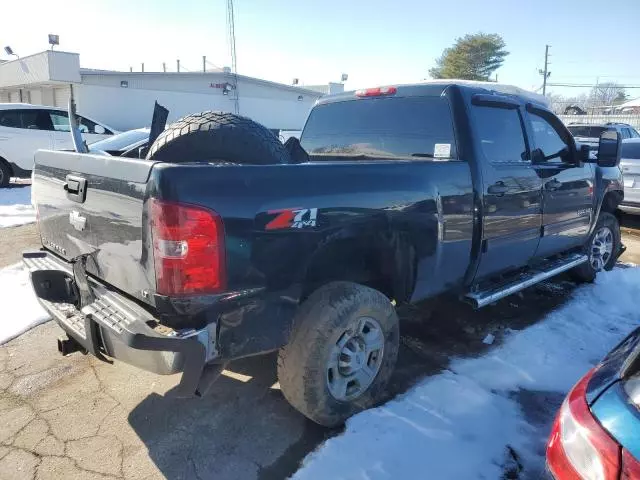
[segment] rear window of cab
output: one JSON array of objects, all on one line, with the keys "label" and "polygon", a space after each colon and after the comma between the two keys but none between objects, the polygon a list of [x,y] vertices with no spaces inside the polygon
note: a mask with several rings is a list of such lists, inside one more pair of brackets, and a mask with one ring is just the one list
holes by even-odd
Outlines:
[{"label": "rear window of cab", "polygon": [[448,160],[457,158],[452,118],[448,100],[444,97],[397,97],[396,96],[348,100],[318,105],[311,112],[300,140],[302,147],[312,156],[314,161],[354,159],[370,160],[374,159]]}]

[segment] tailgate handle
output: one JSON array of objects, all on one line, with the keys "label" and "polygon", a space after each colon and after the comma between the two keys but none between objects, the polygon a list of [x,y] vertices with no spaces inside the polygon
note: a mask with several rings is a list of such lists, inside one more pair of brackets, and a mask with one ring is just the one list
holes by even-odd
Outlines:
[{"label": "tailgate handle", "polygon": [[86,196],[87,180],[81,177],[70,175],[66,175],[65,183],[63,187],[66,192],[66,196],[71,200],[80,203],[84,203]]}]

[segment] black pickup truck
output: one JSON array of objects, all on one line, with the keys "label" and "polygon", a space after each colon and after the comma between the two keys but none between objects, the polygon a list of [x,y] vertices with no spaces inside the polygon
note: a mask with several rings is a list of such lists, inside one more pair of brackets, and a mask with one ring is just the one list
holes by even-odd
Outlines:
[{"label": "black pickup truck", "polygon": [[278,374],[282,393],[295,408],[319,424],[334,425],[379,401],[396,363],[400,329],[394,306],[451,293],[479,308],[566,270],[579,280],[592,281],[598,271],[611,269],[623,248],[614,211],[623,198],[618,133],[602,135],[597,163],[589,158],[587,148],[578,148],[568,130],[546,106],[544,98],[501,85],[442,81],[370,89],[322,98],[311,111],[300,139],[284,147],[267,129],[243,117],[211,112],[189,116],[169,126],[155,141],[145,160],[53,151],[36,152],[33,190],[43,248],[23,255],[38,298],[69,336],[58,341],[62,354],[81,349],[102,358],[115,358],[161,374],[183,372],[178,391],[203,396],[229,360],[279,349]]}]

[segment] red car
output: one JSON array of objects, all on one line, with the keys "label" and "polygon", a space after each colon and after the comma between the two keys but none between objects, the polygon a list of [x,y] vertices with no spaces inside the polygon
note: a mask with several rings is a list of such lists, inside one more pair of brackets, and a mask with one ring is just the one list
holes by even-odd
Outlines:
[{"label": "red car", "polygon": [[546,453],[548,470],[554,480],[621,480],[640,479],[640,329],[637,329],[619,345],[597,366],[586,374],[572,389],[565,400],[555,420]]}]

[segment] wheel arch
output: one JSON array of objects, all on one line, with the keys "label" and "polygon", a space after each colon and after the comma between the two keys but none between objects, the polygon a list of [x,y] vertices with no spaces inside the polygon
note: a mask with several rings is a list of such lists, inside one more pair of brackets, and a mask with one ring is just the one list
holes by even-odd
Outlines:
[{"label": "wheel arch", "polygon": [[415,249],[403,232],[384,231],[372,234],[371,232],[346,231],[327,239],[311,256],[304,272],[300,301],[304,301],[312,292],[323,285],[333,281],[348,281],[365,285],[378,290],[389,298],[401,302],[409,301],[415,284],[416,258]]},{"label": "wheel arch", "polygon": [[612,190],[605,191],[601,202],[600,211],[611,213],[615,213],[618,207],[623,200],[624,196],[623,191],[619,190]]},{"label": "wheel arch", "polygon": [[11,174],[11,176],[15,176],[14,173],[14,169],[12,164],[1,154],[0,155],[0,162],[4,164],[9,170]]}]

